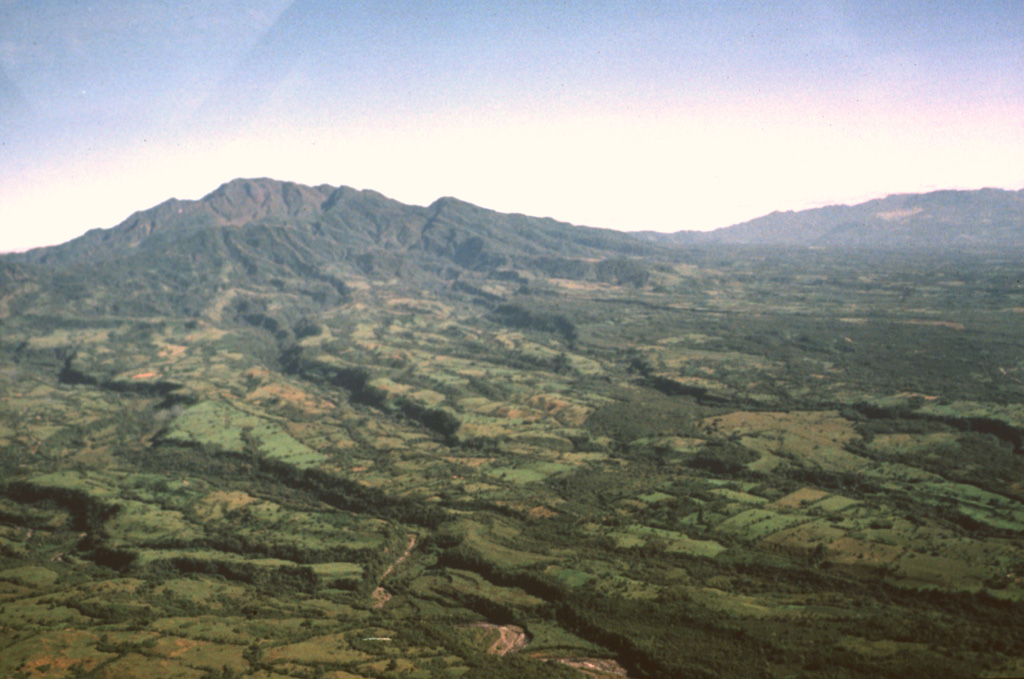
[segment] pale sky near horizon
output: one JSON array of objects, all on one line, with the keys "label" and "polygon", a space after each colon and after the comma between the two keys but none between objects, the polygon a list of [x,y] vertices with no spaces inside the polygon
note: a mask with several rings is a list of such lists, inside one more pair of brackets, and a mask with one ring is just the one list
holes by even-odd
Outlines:
[{"label": "pale sky near horizon", "polygon": [[404,202],[423,205],[448,194],[488,208],[622,230],[709,229],[733,224],[776,210],[858,202],[883,195],[946,188],[1024,188],[1024,1],[914,2],[811,0],[770,3],[567,0],[390,2],[331,2],[324,0],[0,0],[0,251],[59,243],[174,197],[194,200],[235,177],[257,177],[373,189]]}]

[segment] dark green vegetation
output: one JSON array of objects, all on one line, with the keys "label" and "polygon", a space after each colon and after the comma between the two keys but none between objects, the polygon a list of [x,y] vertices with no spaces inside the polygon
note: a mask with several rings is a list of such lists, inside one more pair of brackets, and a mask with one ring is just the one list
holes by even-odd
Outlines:
[{"label": "dark green vegetation", "polygon": [[0,677],[614,677],[853,677],[1018,676],[1024,673],[1024,385],[1022,261],[1011,254],[917,255],[798,249],[761,251],[737,245],[656,246],[650,239],[492,213],[451,199],[418,209],[349,189],[238,181],[195,203],[171,202],[59,248],[0,258]]}]

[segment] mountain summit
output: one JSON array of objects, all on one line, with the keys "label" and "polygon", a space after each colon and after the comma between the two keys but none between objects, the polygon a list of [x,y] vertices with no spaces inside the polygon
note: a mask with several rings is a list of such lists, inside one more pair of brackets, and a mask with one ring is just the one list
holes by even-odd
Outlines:
[{"label": "mountain summit", "polygon": [[657,253],[657,245],[633,234],[572,225],[552,220],[491,211],[453,198],[442,198],[427,206],[409,206],[372,191],[322,185],[314,187],[268,179],[236,179],[197,200],[171,200],[132,215],[114,228],[93,230],[65,244],[8,256],[5,261],[50,282],[63,291],[51,300],[58,307],[65,295],[81,296],[84,289],[115,293],[91,295],[98,300],[119,299],[118,308],[165,313],[197,313],[224,288],[255,289],[290,286],[322,301],[346,292],[346,282],[355,278],[396,279],[414,287],[446,286],[463,274],[514,277],[527,270],[570,278],[595,278],[599,261]]},{"label": "mountain summit", "polygon": [[373,191],[323,185],[315,187],[263,178],[231,180],[199,200],[187,201],[173,199],[133,215],[112,229],[96,229],[63,245],[29,251],[22,258],[31,263],[97,261],[130,250],[166,249],[172,245],[167,239],[174,238],[176,250],[199,232],[217,232],[216,239],[245,240],[253,231],[289,240],[288,248],[310,248],[305,254],[313,261],[324,259],[337,262],[358,254],[420,252],[458,261],[461,266],[491,265],[512,256],[586,256],[604,252],[644,250],[643,242],[625,233],[571,225],[553,220],[493,212],[453,198],[442,198],[427,207],[405,205]]}]

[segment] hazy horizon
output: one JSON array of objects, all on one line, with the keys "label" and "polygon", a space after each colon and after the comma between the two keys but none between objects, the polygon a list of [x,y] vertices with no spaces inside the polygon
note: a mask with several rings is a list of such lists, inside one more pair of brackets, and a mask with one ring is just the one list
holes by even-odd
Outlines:
[{"label": "hazy horizon", "polygon": [[487,208],[618,230],[703,230],[736,224],[765,214],[935,189],[1024,188],[1024,81],[1024,5],[1015,2],[883,4],[797,1],[771,7],[725,4],[534,2],[359,5],[316,0],[204,3],[0,2],[0,252],[65,242],[93,228],[106,228],[169,198],[197,199],[232,178],[265,176],[285,181],[372,189],[402,202],[423,205],[448,194]]}]

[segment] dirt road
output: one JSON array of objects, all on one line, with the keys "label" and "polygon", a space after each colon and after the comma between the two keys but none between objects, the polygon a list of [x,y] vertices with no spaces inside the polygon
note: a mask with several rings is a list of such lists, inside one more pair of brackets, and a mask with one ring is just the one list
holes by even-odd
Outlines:
[{"label": "dirt road", "polygon": [[382,608],[391,598],[391,594],[384,589],[382,585],[384,581],[394,570],[399,565],[408,558],[415,547],[417,539],[416,534],[408,534],[409,541],[404,553],[391,563],[381,576],[378,583],[378,587],[373,591],[371,596],[375,600],[374,609]]}]

